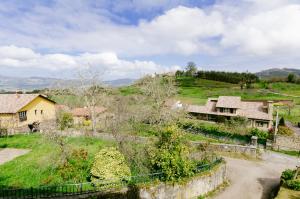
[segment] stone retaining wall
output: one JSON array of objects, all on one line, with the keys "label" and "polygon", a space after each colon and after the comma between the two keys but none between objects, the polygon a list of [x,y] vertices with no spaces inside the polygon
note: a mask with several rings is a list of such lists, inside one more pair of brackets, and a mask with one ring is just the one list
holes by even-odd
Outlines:
[{"label": "stone retaining wall", "polygon": [[201,145],[207,150],[225,152],[230,152],[241,153],[246,154],[251,156],[256,157],[257,153],[257,149],[255,146],[249,145],[246,146],[242,145],[230,144],[212,143],[194,142],[191,143],[198,145]]},{"label": "stone retaining wall", "polygon": [[208,173],[194,177],[190,180],[181,184],[171,184],[161,183],[157,185],[149,187],[141,188],[139,190],[139,198],[142,199],[189,199],[196,198],[209,192],[214,190],[224,183],[226,179],[226,164],[221,164],[214,169]]}]

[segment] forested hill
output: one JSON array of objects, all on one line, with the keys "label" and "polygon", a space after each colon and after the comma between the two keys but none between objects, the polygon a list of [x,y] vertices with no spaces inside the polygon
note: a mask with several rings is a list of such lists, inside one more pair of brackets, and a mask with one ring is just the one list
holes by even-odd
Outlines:
[{"label": "forested hill", "polygon": [[261,78],[265,78],[269,79],[278,77],[281,78],[286,78],[290,73],[294,73],[295,75],[300,76],[300,69],[288,68],[271,68],[273,69],[264,70],[260,72],[259,72],[255,74]]}]

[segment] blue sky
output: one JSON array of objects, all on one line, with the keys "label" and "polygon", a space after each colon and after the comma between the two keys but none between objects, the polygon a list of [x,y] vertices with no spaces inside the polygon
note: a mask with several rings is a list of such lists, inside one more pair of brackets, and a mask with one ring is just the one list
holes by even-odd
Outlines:
[{"label": "blue sky", "polygon": [[45,76],[71,78],[80,70],[90,66],[96,68],[104,74],[104,79],[130,78],[137,78],[143,75],[156,72],[166,72],[184,68],[188,61],[194,61],[200,69],[210,70],[241,71],[250,71],[254,72],[273,67],[289,67],[300,68],[300,22],[300,2],[296,0],[191,0],[99,0],[92,1],[80,0],[1,0],[0,5],[0,75],[19,76]]}]

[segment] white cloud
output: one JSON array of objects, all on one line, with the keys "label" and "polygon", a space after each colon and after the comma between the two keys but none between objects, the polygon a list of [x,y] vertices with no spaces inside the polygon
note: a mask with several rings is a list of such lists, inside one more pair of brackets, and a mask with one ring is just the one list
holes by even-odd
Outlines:
[{"label": "white cloud", "polygon": [[[96,53],[83,53],[78,55],[56,54],[39,54],[35,52],[28,48],[21,48],[14,46],[0,46],[0,70],[2,66],[3,67],[26,68],[46,69],[51,71],[70,70],[74,71],[82,69],[89,67],[95,68],[105,74],[104,78],[107,79],[123,78],[127,77],[136,78],[140,77],[146,74],[158,73],[172,71],[179,69],[179,66],[170,66],[172,67],[163,66],[151,61],[142,61],[138,60],[130,61],[118,58],[116,54],[112,52]],[[5,54],[3,49],[6,49],[8,53]]]},{"label": "white cloud", "polygon": [[[89,7],[85,1],[58,1],[50,6],[38,5],[31,8],[30,12],[23,12],[12,15],[2,14],[8,10],[10,14],[15,12],[14,5],[7,6],[3,2],[0,6],[0,61],[0,66],[33,67],[55,70],[78,68],[89,64],[93,64],[103,68],[109,67],[110,73],[119,73],[131,75],[163,70],[172,68],[149,61],[129,61],[141,57],[145,58],[157,56],[165,59],[180,58],[185,62],[192,57],[202,57],[219,66],[223,64],[232,65],[238,65],[248,62],[251,66],[255,63],[271,65],[278,61],[281,65],[294,63],[299,65],[300,57],[298,53],[300,49],[300,0],[246,0],[236,1],[218,0],[216,4],[202,8],[178,6],[174,7],[151,19],[143,20],[133,24],[127,23],[121,24],[114,21],[122,21],[121,17],[99,6]],[[148,12],[147,8],[169,8],[170,0],[156,1],[131,1],[127,3],[122,0],[112,5],[112,10],[123,11],[133,9]],[[100,4],[112,4],[107,1],[96,1]],[[44,54],[39,53],[41,49],[45,52],[53,52]],[[184,1],[176,0],[176,5]],[[120,59],[118,56],[128,59]]]},{"label": "white cloud", "polygon": [[300,49],[300,25],[299,21],[300,17],[300,5],[283,5],[269,10],[265,10],[258,12],[254,10],[248,15],[243,17],[239,20],[233,21],[228,24],[222,38],[221,43],[224,47],[237,47],[239,51],[256,55],[260,55],[264,56],[279,53],[283,55],[292,53],[293,54]]}]

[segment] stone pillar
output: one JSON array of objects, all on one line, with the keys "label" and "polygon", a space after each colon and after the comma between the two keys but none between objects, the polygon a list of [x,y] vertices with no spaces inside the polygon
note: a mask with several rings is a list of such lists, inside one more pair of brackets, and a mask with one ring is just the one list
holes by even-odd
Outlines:
[{"label": "stone pillar", "polygon": [[251,139],[251,144],[252,146],[257,147],[257,143],[258,137],[256,136],[252,136]]}]

